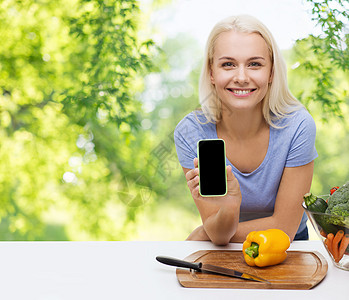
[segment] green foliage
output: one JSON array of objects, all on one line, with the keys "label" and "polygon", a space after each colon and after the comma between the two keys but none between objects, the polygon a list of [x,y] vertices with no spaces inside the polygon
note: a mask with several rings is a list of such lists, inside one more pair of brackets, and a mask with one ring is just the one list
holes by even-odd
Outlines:
[{"label": "green foliage", "polygon": [[346,32],[346,28],[349,18],[348,2],[339,0],[327,0],[323,1],[307,0],[311,5],[312,19],[317,22],[318,26],[321,26],[322,32],[320,36],[311,35],[304,39],[297,41],[295,47],[298,57],[298,61],[300,68],[304,68],[311,76],[313,81],[312,90],[308,89],[308,94],[302,93],[297,95],[303,102],[307,106],[314,102],[319,102],[322,107],[322,119],[325,120],[331,115],[338,117],[343,118],[340,104],[348,101],[347,89],[339,88],[334,75],[341,69],[348,77],[349,63],[349,36]]},{"label": "green foliage", "polygon": [[316,147],[319,155],[315,162],[314,175],[312,189],[317,194],[324,195],[329,194],[330,187],[343,185],[349,177],[349,171],[347,167],[349,160],[346,150],[349,146],[349,124],[346,116],[349,112],[349,99],[348,95],[349,81],[348,62],[349,64],[348,36],[345,31],[349,20],[348,9],[348,3],[344,1],[309,1],[312,5],[312,18],[321,26],[323,33],[316,37],[312,35],[297,41],[292,50],[286,53],[287,62],[291,67],[289,71],[289,82],[291,90],[307,107],[316,121],[317,129]]},{"label": "green foliage", "polygon": [[[306,105],[314,118],[317,126],[316,148],[319,156],[315,161],[315,165],[312,190],[315,194],[322,195],[329,194],[330,187],[339,186],[345,183],[349,177],[349,169],[346,167],[349,162],[349,158],[345,149],[349,148],[349,124],[347,119],[339,117],[341,115],[346,116],[349,112],[348,99],[344,97],[344,100],[337,104],[337,111],[332,113],[324,109],[324,104],[315,92],[316,88],[316,81],[312,71],[302,67],[302,62],[305,54],[301,55],[302,51],[302,47],[307,48],[311,42],[307,39],[301,43],[297,43],[294,48],[286,53],[286,59],[289,66],[289,84],[291,90],[295,96],[303,100],[308,99]],[[335,84],[334,96],[330,97],[331,101],[335,101],[349,89],[348,81],[349,75],[336,67],[331,74]]]},{"label": "green foliage", "polygon": [[[141,103],[134,97],[143,87],[143,77],[152,67],[152,57],[159,52],[151,40],[141,40],[138,36],[141,16],[137,1],[62,0],[56,1],[22,1],[8,0],[0,3],[0,33],[3,39],[0,55],[0,160],[0,239],[56,239],[51,235],[54,224],[70,224],[60,234],[61,238],[76,239],[124,239],[133,229],[137,214],[143,209],[145,201],[151,202],[157,191],[161,192],[163,188],[160,178],[145,158],[153,147],[146,134],[136,133],[140,123]],[[140,187],[148,191],[146,196],[140,193]],[[151,191],[149,192],[149,180],[153,176]],[[139,180],[141,174],[145,179]]]},{"label": "green foliage", "polygon": [[349,5],[347,1],[337,0],[323,0],[319,1],[313,0],[307,0],[312,6],[312,20],[315,20],[321,27],[323,33],[322,36],[323,43],[318,45],[316,40],[313,40],[313,49],[316,54],[323,51],[328,54],[332,63],[339,68],[343,70],[348,70],[349,66],[349,52],[348,48],[349,42],[348,38],[349,36],[346,32],[346,26],[348,26],[349,12]]},{"label": "green foliage", "polygon": [[[152,66],[148,52],[154,45],[151,39],[140,43],[137,36],[138,23],[136,18],[140,13],[136,1],[84,1],[77,6],[77,14],[67,20],[70,29],[69,33],[73,38],[76,44],[75,51],[71,53],[70,60],[74,62],[74,73],[68,75],[73,76],[70,80],[71,84],[70,88],[62,93],[64,97],[64,106],[71,116],[75,116],[77,122],[84,124],[92,120],[102,124],[108,120],[118,124],[127,123],[134,127],[139,125],[137,114],[139,107],[134,104],[132,91],[136,89],[134,79]],[[77,84],[75,78],[79,78]],[[96,114],[100,118],[95,118]]]}]

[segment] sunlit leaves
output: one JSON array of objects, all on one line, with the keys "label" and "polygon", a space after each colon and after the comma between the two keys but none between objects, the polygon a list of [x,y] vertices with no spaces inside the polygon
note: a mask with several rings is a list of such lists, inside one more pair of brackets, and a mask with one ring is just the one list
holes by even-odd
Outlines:
[{"label": "sunlit leaves", "polygon": [[348,133],[349,124],[346,117],[349,112],[349,99],[348,95],[349,85],[349,56],[347,28],[349,20],[348,9],[348,1],[320,1],[308,0],[312,7],[312,17],[322,29],[322,33],[318,36],[310,35],[306,38],[297,41],[290,53],[289,61],[291,68],[289,72],[289,81],[292,92],[306,105],[316,121],[317,129],[316,147],[319,155],[315,162],[314,176],[312,186],[312,190],[319,194],[327,194],[332,186],[345,184],[349,176],[347,151],[349,138]]},{"label": "sunlit leaves", "polygon": [[347,29],[349,18],[349,6],[347,1],[335,0],[337,1],[327,0],[323,1],[307,0],[312,6],[312,11],[313,18],[321,28],[324,33],[319,36],[315,36],[311,35],[307,38],[297,41],[295,48],[298,54],[298,62],[300,68],[304,68],[313,79],[312,90],[306,95],[299,95],[302,101],[307,105],[313,102],[318,102],[322,107],[323,120],[327,120],[330,116],[343,117],[341,104],[348,101],[347,95],[343,92],[343,88],[337,84],[336,76],[348,76],[349,66],[349,50],[348,46],[349,40],[349,36],[347,33]]},{"label": "sunlit leaves", "polygon": [[[149,175],[146,163],[135,164],[145,159],[142,153],[146,140],[135,141],[135,134],[140,122],[139,117],[141,106],[134,96],[142,86],[142,78],[152,65],[150,55],[157,51],[152,41],[138,38],[138,23],[140,12],[136,1],[61,0],[57,1],[20,1],[10,0],[0,2],[0,33],[3,39],[0,54],[0,167],[0,237],[8,239],[36,239],[42,237],[46,222],[51,223],[55,212],[62,212],[71,238],[82,238],[76,232],[86,232],[82,237],[98,239],[121,239],[127,234],[122,231],[130,228],[128,224],[134,221],[137,211],[120,195],[119,191],[129,191],[125,178],[130,172]],[[128,181],[138,192],[138,186],[131,175]],[[117,219],[109,211],[110,206],[118,210]]]},{"label": "sunlit leaves", "polygon": [[313,0],[307,0],[312,6],[312,19],[316,21],[323,31],[322,37],[325,43],[324,48],[329,55],[334,60],[333,62],[336,66],[344,70],[348,70],[349,64],[349,51],[347,47],[348,45],[348,33],[349,7],[348,1],[336,0],[323,0],[319,1]]},{"label": "sunlit leaves", "polygon": [[149,57],[148,59],[149,50],[153,45],[153,41],[139,41],[137,34],[137,17],[140,12],[136,1],[91,1],[87,2],[81,2],[78,15],[69,19],[70,26],[70,32],[79,46],[71,56],[80,71],[78,76],[84,80],[71,90],[67,91],[67,96],[65,102],[67,109],[81,109],[85,107],[90,109],[79,115],[80,121],[90,119],[92,115],[102,111],[104,120],[102,122],[109,120],[119,125],[124,122],[136,127],[139,123],[137,119],[137,110],[132,109],[134,101],[133,96],[135,89],[133,82],[137,77],[142,75],[151,65]]}]

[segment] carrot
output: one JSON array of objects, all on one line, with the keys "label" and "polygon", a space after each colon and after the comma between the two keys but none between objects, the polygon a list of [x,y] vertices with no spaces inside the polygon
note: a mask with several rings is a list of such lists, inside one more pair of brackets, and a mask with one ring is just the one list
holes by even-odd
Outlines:
[{"label": "carrot", "polygon": [[325,231],[322,229],[321,228],[320,234],[324,237],[326,238],[326,236],[327,236]]},{"label": "carrot", "polygon": [[331,247],[331,243],[329,239],[327,237],[324,242],[329,252],[331,250],[329,248]]},{"label": "carrot", "polygon": [[345,234],[342,238],[339,248],[338,259],[339,262],[341,260],[349,244],[349,234]]},{"label": "carrot", "polygon": [[328,251],[333,255],[333,248],[332,246],[334,237],[333,233],[329,233],[327,236],[326,240],[325,241]]},{"label": "carrot", "polygon": [[344,231],[343,230],[339,230],[336,234],[333,240],[332,247],[334,260],[338,263],[339,261],[339,243],[344,235]]}]

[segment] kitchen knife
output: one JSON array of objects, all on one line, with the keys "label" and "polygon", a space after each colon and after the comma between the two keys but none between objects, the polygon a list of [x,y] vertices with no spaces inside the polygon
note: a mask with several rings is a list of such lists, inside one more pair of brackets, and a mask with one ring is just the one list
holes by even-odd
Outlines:
[{"label": "kitchen knife", "polygon": [[271,284],[268,280],[249,274],[241,272],[231,269],[213,265],[208,264],[204,264],[200,262],[196,263],[192,263],[187,261],[169,257],[163,256],[156,256],[156,260],[164,264],[183,268],[187,268],[195,270],[199,272],[205,272],[217,274],[222,275],[249,280]]}]

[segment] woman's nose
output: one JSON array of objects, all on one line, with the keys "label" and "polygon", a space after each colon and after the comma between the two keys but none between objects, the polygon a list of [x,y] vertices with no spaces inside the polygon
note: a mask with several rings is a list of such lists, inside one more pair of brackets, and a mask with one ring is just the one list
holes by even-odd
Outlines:
[{"label": "woman's nose", "polygon": [[235,83],[244,84],[249,82],[248,73],[247,75],[247,70],[242,66],[240,67],[238,67],[235,71],[233,79]]}]

